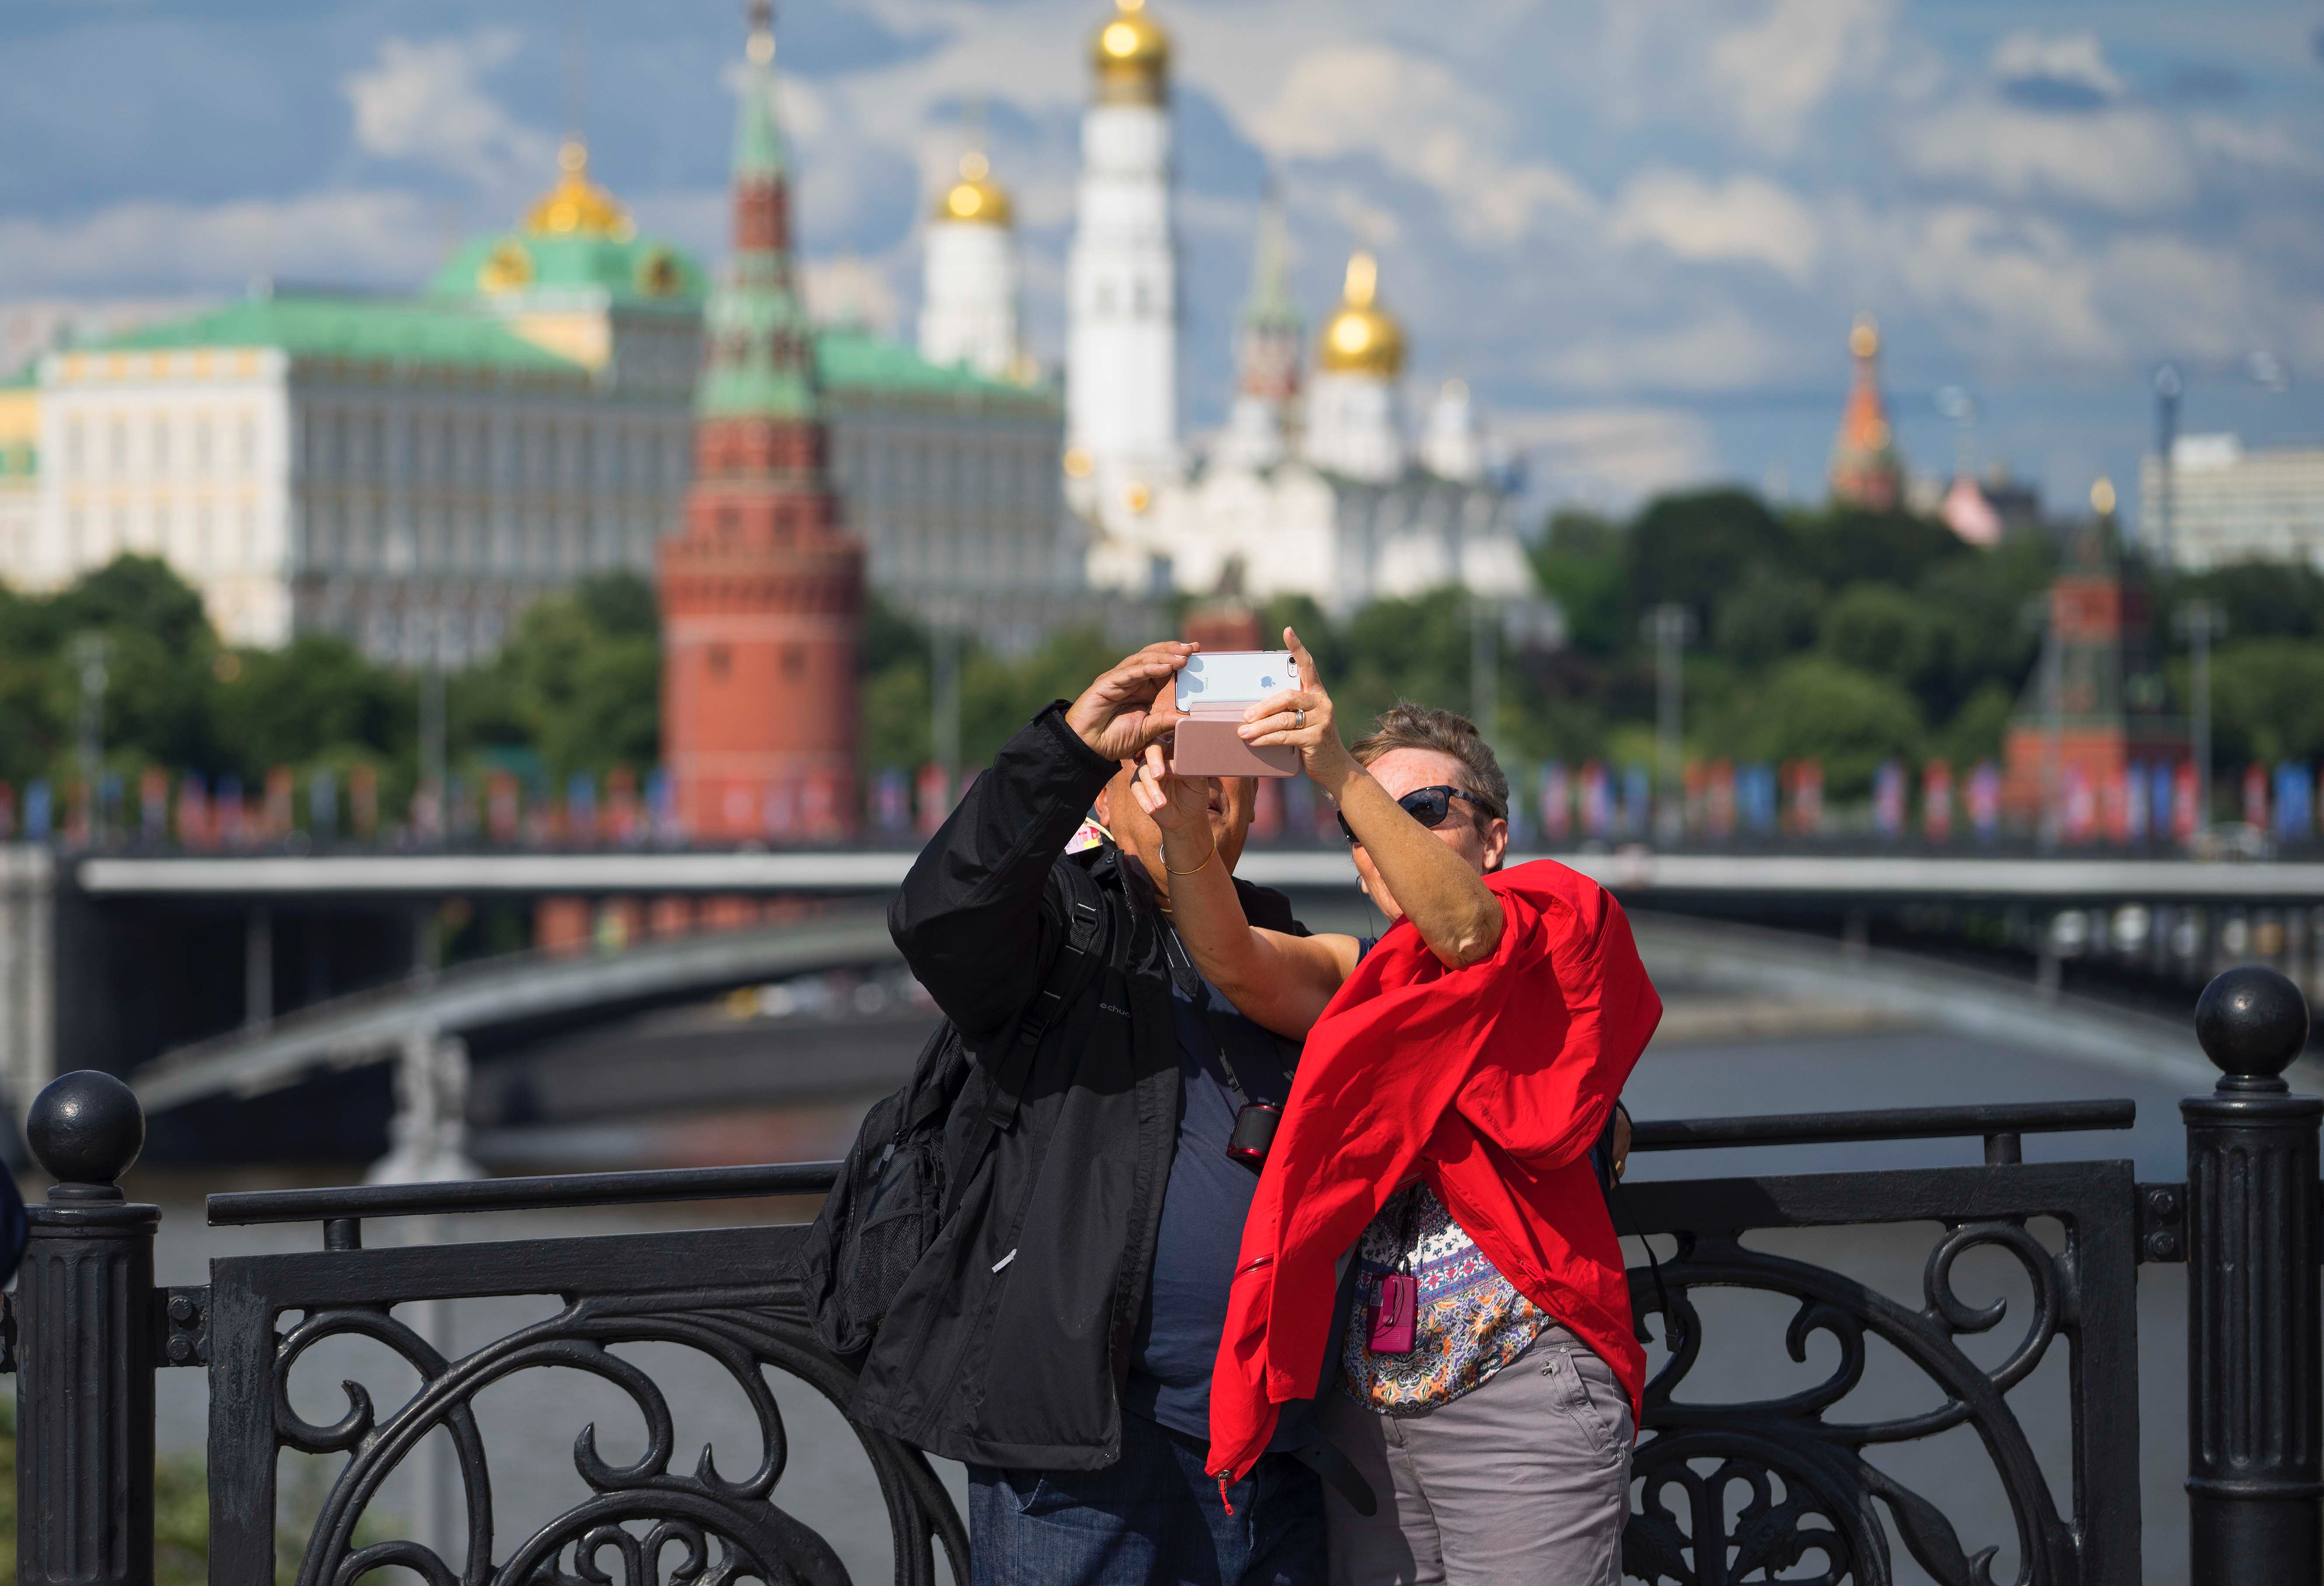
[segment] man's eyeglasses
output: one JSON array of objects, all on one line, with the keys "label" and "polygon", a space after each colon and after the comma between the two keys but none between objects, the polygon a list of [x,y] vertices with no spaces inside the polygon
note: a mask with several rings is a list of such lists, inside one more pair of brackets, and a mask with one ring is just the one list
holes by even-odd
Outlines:
[{"label": "man's eyeglasses", "polygon": [[[1434,830],[1448,818],[1452,800],[1456,798],[1468,802],[1486,818],[1494,818],[1494,813],[1484,800],[1465,790],[1446,785],[1436,785],[1415,789],[1398,798],[1397,802],[1424,827]],[[1359,841],[1342,814],[1336,816],[1343,834],[1351,844]]]}]

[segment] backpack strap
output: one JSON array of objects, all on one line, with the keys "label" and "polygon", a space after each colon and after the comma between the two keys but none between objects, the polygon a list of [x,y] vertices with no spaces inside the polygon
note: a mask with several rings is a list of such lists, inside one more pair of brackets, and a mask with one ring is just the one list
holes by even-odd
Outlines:
[{"label": "backpack strap", "polygon": [[960,1162],[949,1176],[943,1215],[949,1220],[991,1143],[1013,1120],[1034,1060],[1047,1032],[1079,997],[1102,966],[1108,912],[1102,892],[1081,865],[1067,859],[1051,872],[1064,878],[1067,934],[1038,991],[1019,1017],[1015,1038],[1007,1045],[992,1069],[983,1107],[964,1144]]}]

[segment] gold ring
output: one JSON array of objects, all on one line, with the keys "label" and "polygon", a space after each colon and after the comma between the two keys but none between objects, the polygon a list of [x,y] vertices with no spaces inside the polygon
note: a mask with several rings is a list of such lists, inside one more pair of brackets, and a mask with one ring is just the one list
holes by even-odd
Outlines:
[{"label": "gold ring", "polygon": [[1303,706],[1296,710],[1295,729],[1304,729],[1305,714]]}]

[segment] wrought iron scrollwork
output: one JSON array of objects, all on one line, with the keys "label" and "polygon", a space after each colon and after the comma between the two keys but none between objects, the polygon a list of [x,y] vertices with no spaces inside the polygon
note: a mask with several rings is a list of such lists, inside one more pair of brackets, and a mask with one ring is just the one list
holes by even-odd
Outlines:
[{"label": "wrought iron scrollwork", "polygon": [[[1889,1531],[1941,1586],[1992,1586],[1997,1545],[1970,1553],[1938,1508],[1863,1457],[1868,1448],[1923,1438],[1966,1424],[1981,1438],[2014,1516],[2020,1567],[2012,1586],[2070,1586],[2080,1579],[2072,1536],[2006,1395],[2038,1367],[2062,1328],[2071,1268],[2014,1220],[1952,1224],[1928,1254],[1917,1312],[1834,1271],[1743,1248],[1736,1233],[1680,1233],[1677,1258],[1663,1263],[1660,1290],[1645,1271],[1631,1273],[1634,1307],[1640,1316],[1663,1314],[1670,1357],[1645,1389],[1644,1439],[1633,1457],[1637,1504],[1624,1539],[1625,1572],[1646,1581],[1713,1586],[1748,1580],[1783,1581],[1806,1586],[1887,1586],[1892,1578]],[[1711,1405],[1675,1397],[1700,1360],[1704,1329],[1692,1291],[1731,1287],[1782,1295],[1798,1303],[1784,1339],[1791,1360],[1805,1365],[1811,1339],[1821,1333],[1837,1345],[1838,1361],[1824,1379],[1783,1397]],[[1997,1329],[2009,1309],[2005,1300],[1971,1307],[1952,1289],[1953,1268],[1962,1254],[1986,1247],[2012,1257],[2033,1288],[2026,1328],[2002,1361],[1988,1369],[1969,1359],[1957,1340]],[[1890,1344],[1938,1388],[1941,1402],[1921,1412],[1872,1422],[1832,1421],[1827,1414],[1862,1382],[1869,1338]]]},{"label": "wrought iron scrollwork", "polygon": [[[281,1445],[312,1454],[348,1454],[316,1519],[298,1576],[298,1586],[345,1586],[389,1565],[409,1568],[432,1586],[729,1586],[746,1579],[775,1586],[847,1586],[848,1573],[828,1542],[774,1500],[789,1453],[782,1414],[761,1369],[770,1365],[799,1379],[844,1408],[853,1378],[815,1343],[807,1328],[761,1290],[572,1298],[559,1312],[452,1360],[381,1307],[317,1309],[282,1336],[274,1361],[274,1428]],[[560,1367],[590,1373],[621,1389],[644,1419],[648,1444],[638,1460],[616,1466],[599,1456],[594,1422],[575,1437],[573,1462],[591,1495],[524,1539],[497,1564],[491,1474],[472,1406],[477,1392],[516,1373]],[[649,1373],[612,1349],[639,1342],[682,1344],[717,1361],[756,1415],[763,1452],[749,1474],[726,1477],[706,1445],[690,1474],[673,1471],[677,1435],[666,1397]],[[453,1441],[468,1518],[465,1556],[456,1569],[427,1544],[405,1538],[357,1546],[355,1531],[387,1478],[425,1437],[441,1428]],[[935,1546],[944,1547],[955,1580],[967,1579],[966,1536],[953,1504],[922,1454],[881,1434],[856,1428],[888,1505],[899,1586],[933,1586]],[[324,1338],[369,1337],[401,1356],[421,1378],[413,1396],[383,1418],[362,1384],[344,1382],[349,1411],[328,1425],[306,1422],[290,1408],[288,1381],[300,1359]]]}]

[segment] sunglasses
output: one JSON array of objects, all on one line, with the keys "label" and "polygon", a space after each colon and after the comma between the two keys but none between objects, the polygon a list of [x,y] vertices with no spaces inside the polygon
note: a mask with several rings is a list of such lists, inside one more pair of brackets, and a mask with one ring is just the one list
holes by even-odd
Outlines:
[{"label": "sunglasses", "polygon": [[[1446,785],[1435,785],[1412,790],[1397,798],[1397,803],[1425,828],[1435,829],[1448,818],[1453,798],[1463,799],[1487,816],[1492,816],[1491,808],[1484,800],[1467,791]],[[1336,815],[1342,831],[1351,844],[1359,841],[1342,815]]]}]

